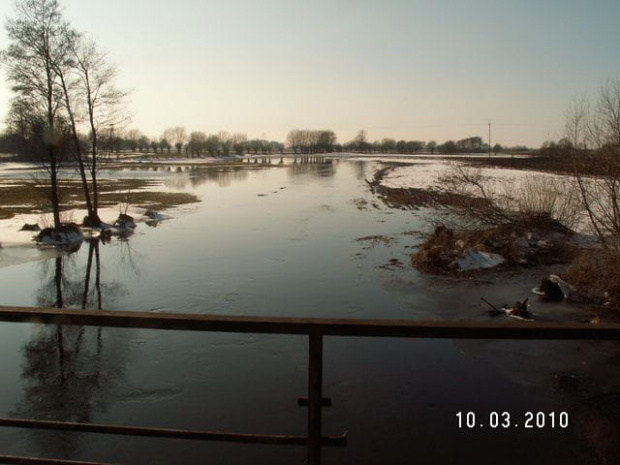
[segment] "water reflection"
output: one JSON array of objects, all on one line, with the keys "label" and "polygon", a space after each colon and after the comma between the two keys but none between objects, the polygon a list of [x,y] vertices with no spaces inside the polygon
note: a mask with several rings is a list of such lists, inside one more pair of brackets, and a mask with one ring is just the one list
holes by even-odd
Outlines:
[{"label": "water reflection", "polygon": [[361,180],[367,179],[367,175],[369,170],[372,166],[369,162],[365,160],[362,160],[357,162],[355,166],[356,166],[357,169],[356,174],[356,179]]},{"label": "water reflection", "polygon": [[91,300],[96,300],[96,309],[102,310],[101,282],[101,268],[99,246],[99,241],[95,240],[91,240],[89,243],[89,248],[86,271],[84,282],[84,288],[81,308],[84,309],[88,308],[90,289],[91,273],[93,262],[93,255],[95,258],[95,283],[93,291],[95,297]]},{"label": "water reflection", "polygon": [[214,169],[203,170],[194,168],[194,169],[190,171],[190,180],[192,187],[195,187],[203,184],[207,182],[215,182],[221,187],[226,187],[230,185],[234,182],[238,182],[246,180],[248,176],[248,170],[241,166],[239,167],[225,167]]},{"label": "water reflection", "polygon": [[[92,422],[95,414],[106,411],[110,397],[110,391],[124,380],[127,348],[115,340],[113,344],[110,329],[95,327],[51,325],[40,325],[35,328],[31,339],[23,348],[23,359],[21,379],[23,387],[22,396],[10,413],[11,417],[76,422]],[[36,301],[38,306],[63,308],[70,307],[101,309],[104,304],[104,289],[107,305],[117,295],[125,292],[124,285],[116,282],[102,283],[100,240],[91,240],[87,242],[88,250],[85,269],[79,267],[78,255],[74,253],[43,262],[41,285],[37,292]],[[80,434],[68,432],[58,433],[35,430],[28,430],[28,439],[32,441],[32,445],[42,456],[70,458],[77,454],[82,443]]]},{"label": "water reflection", "polygon": [[229,166],[213,166],[207,167],[186,165],[161,167],[159,170],[169,175],[165,180],[166,187],[180,190],[197,187],[210,182],[215,183],[221,187],[227,187],[235,183],[246,181],[250,173],[257,169],[285,168],[291,176],[309,175],[319,177],[330,177],[335,175],[337,165],[332,158],[317,156],[316,157],[272,158],[258,158],[248,159],[247,163]]},{"label": "water reflection", "polygon": [[248,176],[248,170],[241,166],[210,168],[195,167],[177,167],[173,172],[174,174],[165,180],[165,185],[170,188],[177,189],[185,189],[188,187],[197,187],[208,182],[215,182],[221,187],[226,187],[230,185],[234,182],[244,181]]},{"label": "water reflection", "polygon": [[309,158],[303,157],[298,163],[295,159],[293,164],[289,167],[289,174],[292,176],[308,175],[320,177],[333,177],[336,173],[337,164],[333,163],[333,160],[321,157],[315,157]]}]

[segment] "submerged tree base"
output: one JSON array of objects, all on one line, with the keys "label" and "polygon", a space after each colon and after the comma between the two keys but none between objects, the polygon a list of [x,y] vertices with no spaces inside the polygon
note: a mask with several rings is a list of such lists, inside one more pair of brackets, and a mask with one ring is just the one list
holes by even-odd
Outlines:
[{"label": "submerged tree base", "polygon": [[57,228],[45,228],[37,235],[35,239],[38,244],[43,245],[70,247],[79,246],[85,238],[79,226],[74,223],[66,223],[61,225]]}]

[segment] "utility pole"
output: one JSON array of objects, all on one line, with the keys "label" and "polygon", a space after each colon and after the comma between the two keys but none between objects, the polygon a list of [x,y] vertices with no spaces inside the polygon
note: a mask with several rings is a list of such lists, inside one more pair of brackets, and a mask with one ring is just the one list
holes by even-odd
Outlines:
[{"label": "utility pole", "polygon": [[491,159],[491,149],[492,151],[491,144],[491,121],[490,119],[488,123],[489,131],[488,143],[489,151],[489,162]]}]

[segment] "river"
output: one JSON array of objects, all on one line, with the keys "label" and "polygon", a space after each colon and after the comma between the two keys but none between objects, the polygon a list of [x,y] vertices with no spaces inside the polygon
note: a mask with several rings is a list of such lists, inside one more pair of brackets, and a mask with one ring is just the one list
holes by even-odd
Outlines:
[{"label": "river", "polygon": [[[370,192],[366,183],[381,162],[370,160],[319,159],[316,163],[286,163],[266,166],[182,167],[107,172],[107,176],[152,177],[161,181],[167,190],[192,192],[202,200],[167,212],[171,217],[152,228],[141,222],[131,238],[93,245],[85,243],[75,254],[0,268],[1,305],[50,306],[57,304],[59,281],[64,306],[119,310],[273,316],[483,321],[489,318],[479,297],[502,303],[526,298],[542,270],[488,274],[479,279],[459,280],[421,275],[410,266],[409,253],[429,226],[424,211],[386,209]],[[326,338],[324,392],[334,403],[323,411],[324,432],[332,436],[348,431],[348,447],[323,450],[324,464],[421,463],[609,463],[620,458],[618,444],[604,437],[617,434],[618,344],[521,341],[477,341]],[[2,323],[0,327],[1,416],[253,433],[305,434],[305,412],[295,401],[306,392],[307,343],[304,337],[78,328]],[[5,454],[138,464],[304,463],[304,447],[170,441],[1,428],[0,447]],[[534,310],[542,320],[579,320],[586,310],[561,304],[537,305]],[[508,430],[488,426],[492,412],[509,412],[515,425]],[[546,413],[546,427],[526,429],[523,423],[527,411]],[[459,427],[457,413],[475,412],[485,427]],[[550,427],[552,413],[568,412],[569,428]]]}]

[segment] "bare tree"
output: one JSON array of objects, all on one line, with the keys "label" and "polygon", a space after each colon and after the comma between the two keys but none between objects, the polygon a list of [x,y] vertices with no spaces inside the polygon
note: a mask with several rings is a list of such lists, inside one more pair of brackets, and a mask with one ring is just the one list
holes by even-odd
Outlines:
[{"label": "bare tree", "polygon": [[296,154],[298,149],[302,153],[307,154],[311,154],[319,152],[332,152],[337,140],[336,134],[331,130],[306,130],[295,129],[290,131],[287,137],[287,144],[292,148],[294,153]]},{"label": "bare tree", "polygon": [[166,150],[169,155],[172,147],[172,144],[169,142],[167,138],[163,137],[159,139],[159,146],[162,153]]},{"label": "bare tree", "polygon": [[287,136],[287,144],[293,149],[293,153],[296,154],[298,149],[301,149],[302,143],[302,138],[301,131],[298,129],[292,129]]},{"label": "bare tree", "polygon": [[186,132],[184,127],[171,127],[166,129],[163,133],[162,138],[166,140],[176,147],[178,153],[180,154],[184,144],[187,138]]},{"label": "bare tree", "polygon": [[217,156],[220,150],[221,144],[220,138],[214,134],[210,134],[206,139],[204,144],[207,151],[209,155],[213,156]]},{"label": "bare tree", "polygon": [[353,143],[359,151],[363,152],[367,149],[368,145],[367,138],[368,135],[366,130],[363,129],[359,131],[358,132],[353,141]]},{"label": "bare tree", "polygon": [[92,194],[92,213],[88,213],[91,226],[101,224],[98,214],[98,208],[99,204],[97,178],[99,147],[99,136],[100,132],[124,125],[128,119],[124,106],[128,93],[116,87],[116,69],[108,63],[106,55],[100,52],[93,41],[82,39],[71,42],[73,71],[81,85],[81,93],[86,110],[90,141],[89,167],[91,180]]},{"label": "bare tree", "polygon": [[234,151],[237,155],[243,155],[243,152],[247,142],[247,135],[242,133],[235,133],[232,137],[232,147]]},{"label": "bare tree", "polygon": [[[597,100],[591,107],[586,99],[578,99],[568,108],[566,119],[565,130],[569,145],[562,151],[571,153],[574,170],[574,175],[581,197],[582,204],[593,230],[604,246],[620,250],[620,78],[608,82],[600,88]],[[585,175],[596,167],[597,176]]]},{"label": "bare tree", "polygon": [[146,149],[148,153],[148,148],[150,144],[150,140],[146,135],[142,134],[141,134],[139,138],[137,140],[137,146],[139,151],[142,152]]},{"label": "bare tree", "polygon": [[[101,222],[98,216],[97,163],[99,131],[113,130],[115,124],[121,124],[124,117],[118,111],[126,94],[114,88],[114,68],[109,66],[104,55],[98,52],[93,42],[84,39],[63,19],[58,2],[54,0],[20,0],[17,4],[18,19],[7,21],[7,31],[12,43],[2,55],[2,62],[7,66],[17,99],[27,102],[32,111],[45,115],[45,161],[50,175],[51,197],[55,228],[60,227],[60,212],[58,187],[60,144],[63,136],[69,136],[73,143],[73,150],[81,177],[88,214],[88,224],[98,226]],[[80,129],[88,129],[88,147],[84,147]],[[87,177],[87,168],[90,176],[90,186]]]},{"label": "bare tree", "polygon": [[187,147],[190,154],[199,156],[204,149],[205,149],[207,137],[205,133],[201,131],[196,131],[191,133],[190,133],[188,142]]},{"label": "bare tree", "polygon": [[380,150],[386,153],[390,153],[391,151],[396,149],[396,142],[394,139],[388,138],[383,138],[380,143]]},{"label": "bare tree", "polygon": [[[64,107],[67,113],[68,118],[71,130],[71,140],[73,141],[75,157],[78,163],[78,171],[80,175],[84,192],[87,210],[87,217],[86,224],[93,226],[97,226],[101,223],[94,210],[86,173],[84,150],[82,148],[82,142],[78,133],[78,116],[75,112],[79,112],[79,103],[76,105],[76,100],[80,101],[80,96],[79,81],[72,76],[70,70],[73,65],[72,59],[68,57],[63,63],[58,63],[54,70],[57,74],[61,85]],[[73,31],[67,31],[68,37],[68,41],[73,41],[77,40],[77,34]]]},{"label": "bare tree", "polygon": [[56,70],[65,65],[70,49],[70,28],[67,22],[63,19],[59,4],[56,0],[21,0],[16,3],[16,18],[7,21],[6,30],[10,43],[0,56],[0,61],[7,69],[8,78],[12,85],[15,100],[27,105],[32,116],[43,123],[41,134],[43,141],[43,149],[40,154],[45,163],[50,178],[50,199],[52,205],[54,228],[57,229],[61,226],[59,188],[59,174],[62,158],[62,141],[66,133],[61,112],[63,101],[60,80]]},{"label": "bare tree", "polygon": [[126,132],[125,137],[125,142],[128,148],[134,153],[138,148],[138,141],[143,134],[137,129],[131,129]]},{"label": "bare tree", "polygon": [[224,131],[220,131],[217,136],[218,137],[223,156],[228,156],[232,147],[233,143],[233,137],[228,132]]},{"label": "bare tree", "polygon": [[330,130],[321,130],[317,132],[317,148],[323,152],[332,152],[337,141],[337,137],[334,131]]},{"label": "bare tree", "polygon": [[584,150],[588,148],[588,123],[590,112],[590,108],[588,100],[582,96],[574,100],[569,107],[566,114],[564,129],[565,138],[569,141],[572,146],[580,150]]}]

